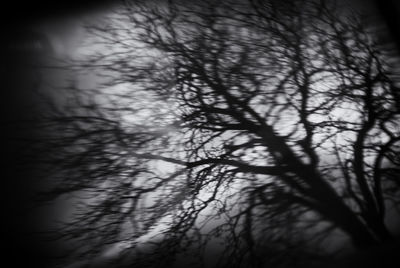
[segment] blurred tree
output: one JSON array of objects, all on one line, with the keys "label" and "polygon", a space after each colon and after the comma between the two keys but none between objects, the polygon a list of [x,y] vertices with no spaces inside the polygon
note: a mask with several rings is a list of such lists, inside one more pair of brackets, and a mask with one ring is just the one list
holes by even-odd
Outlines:
[{"label": "blurred tree", "polygon": [[293,1],[290,6],[274,1],[253,0],[246,2],[208,0],[190,4],[184,1],[146,2],[127,2],[104,20],[88,26],[95,52],[73,66],[81,66],[78,72],[97,72],[96,86],[69,85],[62,98],[48,101],[49,108],[36,126],[42,134],[29,150],[36,157],[32,160],[48,180],[43,183],[47,189],[41,196],[41,201],[50,201],[64,194],[76,194],[78,200],[74,217],[56,234],[76,242],[71,257],[86,259],[103,254],[110,244],[121,246],[119,259],[121,266],[125,257],[140,266],[167,265],[186,253],[207,254],[207,249],[219,248],[217,265],[230,267],[293,266],[306,257],[318,260],[323,243],[334,241],[340,231],[358,248],[368,248],[393,239],[385,223],[388,209],[399,208],[399,193],[400,105],[398,84],[385,66],[384,51],[379,50],[371,32],[354,15],[332,2],[318,1]]}]

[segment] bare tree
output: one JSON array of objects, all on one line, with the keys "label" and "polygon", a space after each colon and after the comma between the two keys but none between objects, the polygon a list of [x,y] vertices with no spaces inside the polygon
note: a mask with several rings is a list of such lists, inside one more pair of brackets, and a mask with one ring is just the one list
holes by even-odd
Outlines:
[{"label": "bare tree", "polygon": [[[75,209],[76,215],[56,234],[77,244],[72,256],[87,259],[101,254],[111,245],[125,245],[118,260],[126,258],[141,265],[166,265],[188,252],[200,256],[210,248],[219,248],[219,261],[211,264],[237,267],[273,265],[292,266],[305,256],[318,258],[323,245],[342,233],[358,248],[367,248],[393,239],[385,223],[389,209],[399,208],[399,161],[400,131],[398,122],[400,110],[398,85],[386,65],[385,54],[357,17],[331,2],[317,1],[295,1],[289,6],[273,1],[209,1],[187,3],[178,1],[126,3],[100,23],[87,26],[99,50],[78,66],[101,75],[92,89],[70,84],[62,100],[47,110],[38,126],[45,128],[35,146],[42,153],[34,158],[47,175],[46,192],[41,196],[46,202],[64,194],[76,193],[80,202]],[[195,263],[208,265],[203,258]]]}]

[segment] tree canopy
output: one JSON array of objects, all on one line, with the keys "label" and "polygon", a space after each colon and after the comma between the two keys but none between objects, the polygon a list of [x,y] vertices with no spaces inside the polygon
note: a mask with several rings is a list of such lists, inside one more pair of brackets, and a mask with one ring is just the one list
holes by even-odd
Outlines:
[{"label": "tree canopy", "polygon": [[[46,179],[40,201],[48,201],[67,194],[75,194],[77,200],[73,216],[56,234],[76,245],[70,256],[84,260],[101,255],[112,245],[120,245],[119,264],[166,265],[189,259],[197,265],[212,265],[232,267],[296,266],[305,256],[316,259],[340,243],[350,243],[357,248],[366,248],[393,240],[387,221],[399,207],[400,91],[394,70],[388,63],[388,56],[375,38],[374,29],[368,28],[356,14],[332,1],[294,1],[289,6],[274,0],[224,1],[143,1],[127,2],[102,20],[87,26],[93,51],[72,67],[80,74],[93,73],[99,76],[85,86],[73,81],[59,91],[62,96],[49,101],[49,107],[37,124],[39,135],[31,150]],[[217,257],[201,259],[213,250]],[[191,253],[195,258],[181,257]]]}]

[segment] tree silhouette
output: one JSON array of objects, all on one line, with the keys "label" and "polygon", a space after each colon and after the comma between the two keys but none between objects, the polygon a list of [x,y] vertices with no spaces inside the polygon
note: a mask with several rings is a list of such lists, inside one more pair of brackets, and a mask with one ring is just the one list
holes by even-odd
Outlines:
[{"label": "tree silhouette", "polygon": [[[39,174],[45,174],[45,191],[40,196],[42,201],[49,201],[66,194],[76,194],[75,215],[56,234],[74,244],[71,256],[85,260],[102,254],[111,245],[123,245],[118,258],[119,265],[128,264],[163,266],[187,259],[183,255],[195,253],[197,264],[237,267],[288,266],[299,265],[304,257],[319,260],[324,245],[342,233],[357,248],[367,248],[391,241],[393,237],[385,223],[399,203],[400,91],[382,50],[371,32],[356,15],[332,2],[316,1],[293,1],[290,6],[274,1],[207,1],[195,3],[180,1],[126,3],[102,21],[87,27],[98,50],[76,64],[79,72],[91,72],[100,75],[92,85],[68,84],[63,97],[48,102],[49,108],[37,124],[40,134],[29,152],[34,152]],[[218,261],[202,259],[209,249],[217,251]]]}]

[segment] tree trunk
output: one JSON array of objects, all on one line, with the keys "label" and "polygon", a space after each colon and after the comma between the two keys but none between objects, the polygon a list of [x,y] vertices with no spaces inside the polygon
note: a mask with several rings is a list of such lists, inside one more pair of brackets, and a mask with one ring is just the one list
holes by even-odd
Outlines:
[{"label": "tree trunk", "polygon": [[265,143],[272,152],[278,152],[282,155],[280,162],[288,167],[289,170],[297,174],[300,179],[310,187],[307,197],[315,201],[310,209],[317,211],[327,219],[338,226],[342,230],[349,235],[355,247],[360,248],[367,248],[371,246],[377,245],[388,239],[390,235],[382,222],[379,224],[380,217],[372,217],[372,221],[364,222],[361,217],[349,208],[333,188],[319,173],[319,172],[309,165],[304,164],[300,160],[282,138],[274,134],[273,128],[265,125],[258,134],[264,138]]}]

